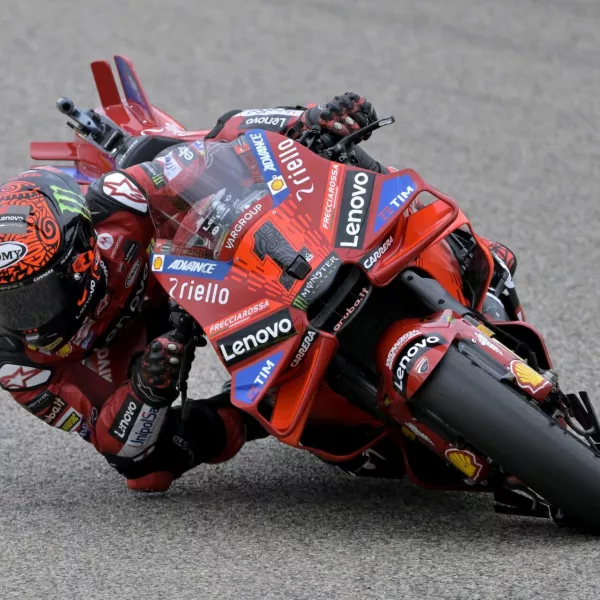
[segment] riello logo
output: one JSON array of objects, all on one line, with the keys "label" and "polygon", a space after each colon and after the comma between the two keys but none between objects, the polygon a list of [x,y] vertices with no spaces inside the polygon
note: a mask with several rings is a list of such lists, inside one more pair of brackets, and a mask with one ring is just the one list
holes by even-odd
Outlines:
[{"label": "riello logo", "polygon": [[289,310],[283,310],[257,323],[247,327],[218,341],[221,356],[227,365],[232,365],[287,339],[296,333]]}]

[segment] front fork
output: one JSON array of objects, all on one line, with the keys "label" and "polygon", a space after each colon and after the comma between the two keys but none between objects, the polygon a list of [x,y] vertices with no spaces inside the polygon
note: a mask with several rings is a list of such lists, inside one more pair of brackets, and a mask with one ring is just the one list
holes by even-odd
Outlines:
[{"label": "front fork", "polygon": [[[443,357],[451,346],[455,346],[491,375],[514,385],[541,403],[554,389],[554,383],[536,371],[511,349],[499,341],[485,324],[482,316],[461,304],[448,294],[437,281],[423,277],[410,269],[400,276],[408,289],[431,314],[425,319],[408,319],[396,322],[384,333],[378,345],[377,358],[378,368],[383,380],[382,392],[379,397],[379,409],[400,424],[404,435],[423,444],[440,457],[455,466],[465,477],[465,482],[471,485],[487,483],[490,467],[488,461],[470,448],[433,415],[423,415],[413,398],[436,368],[442,368]],[[530,338],[537,338],[538,363],[549,365],[549,360],[540,336],[530,325],[523,323],[511,323],[511,328],[522,327]],[[494,328],[500,333],[502,324],[495,324]]]}]

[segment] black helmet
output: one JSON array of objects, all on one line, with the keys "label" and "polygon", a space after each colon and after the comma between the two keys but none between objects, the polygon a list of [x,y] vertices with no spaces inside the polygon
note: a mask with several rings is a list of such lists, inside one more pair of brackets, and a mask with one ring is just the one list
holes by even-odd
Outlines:
[{"label": "black helmet", "polygon": [[78,185],[72,177],[56,169],[46,167],[27,171],[0,186],[0,328],[24,338],[28,344],[45,353],[50,353],[63,346],[74,334],[87,314],[105,294],[107,283],[106,267],[101,261],[90,211]]}]

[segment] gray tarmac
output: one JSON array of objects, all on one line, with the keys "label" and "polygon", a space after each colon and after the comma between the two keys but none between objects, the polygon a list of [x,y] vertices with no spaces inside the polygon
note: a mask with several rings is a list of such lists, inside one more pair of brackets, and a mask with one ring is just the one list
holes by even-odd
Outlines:
[{"label": "gray tarmac", "polygon": [[[3,0],[1,15],[0,176],[7,177],[29,165],[28,142],[33,139],[68,139],[69,133],[53,106],[57,96],[68,95],[85,107],[97,103],[88,62],[122,52],[132,58],[153,102],[193,129],[208,127],[227,109],[322,101],[349,89],[364,93],[374,102],[380,115],[394,114],[398,120],[367,144],[371,152],[392,165],[413,167],[435,186],[458,199],[480,233],[502,240],[519,254],[517,281],[528,319],[543,332],[565,388],[598,394],[600,171],[600,4],[594,0],[457,0],[285,1],[265,0],[88,2]],[[229,464],[198,469],[179,480],[163,498],[131,495],[118,475],[78,437],[51,430],[3,396],[0,400],[0,598],[329,599],[407,598],[412,599],[572,599],[598,597],[600,541],[556,528],[547,522],[494,515],[488,497],[422,491],[406,482],[391,483],[350,479],[307,455],[266,440],[249,445]],[[225,376],[214,355],[206,350],[195,371],[192,389],[198,394],[213,392]]]}]

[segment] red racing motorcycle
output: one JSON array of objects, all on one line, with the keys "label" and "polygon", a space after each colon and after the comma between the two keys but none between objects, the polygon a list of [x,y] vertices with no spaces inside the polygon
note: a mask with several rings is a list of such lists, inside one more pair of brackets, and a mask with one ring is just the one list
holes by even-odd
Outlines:
[{"label": "red racing motorcycle", "polygon": [[[150,103],[128,58],[114,57],[125,96],[122,100],[109,64],[101,60],[91,65],[103,107],[83,112],[67,99],[59,99],[58,108],[71,117],[76,136],[73,142],[32,143],[33,159],[69,162],[64,168],[84,186],[119,164],[119,150],[132,135],[156,136],[157,144],[143,160],[152,160],[168,137],[171,143],[190,142],[200,151],[198,180],[171,206],[150,205],[158,235],[150,268],[173,300],[192,317],[231,375],[231,403],[248,414],[271,436],[358,474],[407,475],[417,484],[428,488],[493,492],[497,512],[553,518],[557,523],[600,529],[600,425],[587,393],[564,394],[540,333],[525,322],[509,271],[479,238],[455,200],[435,189],[410,168],[381,175],[357,167],[352,147],[368,133],[394,121],[386,118],[331,146],[315,150],[316,138],[311,132],[298,142],[269,131],[253,130],[226,144],[203,140],[204,131],[190,132]],[[491,322],[481,311],[490,286],[502,302],[510,320]],[[234,195],[236,211],[228,210]]]}]

